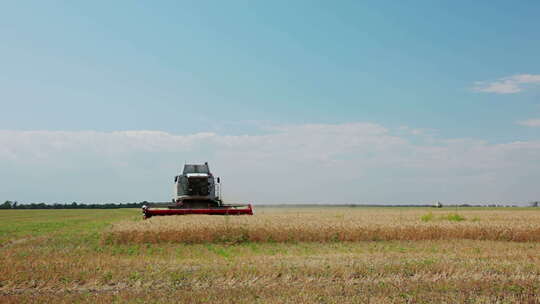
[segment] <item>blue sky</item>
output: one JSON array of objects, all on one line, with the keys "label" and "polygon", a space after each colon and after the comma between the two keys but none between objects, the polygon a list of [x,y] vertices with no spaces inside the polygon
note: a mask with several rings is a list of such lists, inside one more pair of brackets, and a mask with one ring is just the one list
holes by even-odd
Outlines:
[{"label": "blue sky", "polygon": [[[450,200],[533,200],[540,196],[535,184],[524,180],[534,178],[540,137],[540,26],[538,1],[393,1],[196,1],[161,1],[157,3],[126,1],[63,2],[14,1],[0,3],[0,104],[2,112],[0,123],[0,166],[13,177],[1,177],[0,199],[101,201],[167,198],[174,163],[210,160],[231,179],[231,199],[262,201],[380,202]],[[275,167],[284,164],[309,195],[298,196]],[[392,143],[366,152],[363,146],[342,145],[349,141],[378,145],[380,138],[403,143],[398,148]],[[313,178],[334,165],[342,171],[355,166],[360,173]],[[241,190],[246,175],[265,177],[249,191]],[[318,147],[320,154],[309,156],[293,144]],[[88,151],[98,142],[115,152]],[[279,195],[266,189],[265,182],[283,189]],[[86,190],[84,183],[100,185],[100,193]],[[333,185],[336,192],[323,193],[320,186]],[[485,160],[486,154],[493,155],[492,162],[473,168]],[[76,172],[84,173],[80,183],[72,183]],[[304,157],[312,161],[300,166],[297,160]],[[463,175],[476,178],[463,185]],[[436,167],[445,160],[448,171]],[[206,141],[198,139],[201,134],[210,134]],[[426,179],[435,185],[426,190]],[[261,164],[267,167],[253,166],[248,160]],[[145,176],[129,182],[132,175]],[[121,141],[117,135],[134,141]],[[426,161],[438,156],[439,162]],[[505,191],[490,188],[490,183]],[[152,143],[152,150],[142,145]],[[386,187],[395,189],[390,195]]]}]

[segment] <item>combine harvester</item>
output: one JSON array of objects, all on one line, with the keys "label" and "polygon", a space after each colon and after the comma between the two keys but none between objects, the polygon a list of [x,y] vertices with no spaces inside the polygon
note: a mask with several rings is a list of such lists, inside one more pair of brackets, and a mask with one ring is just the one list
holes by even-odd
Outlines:
[{"label": "combine harvester", "polygon": [[238,205],[224,204],[221,199],[220,178],[214,176],[210,171],[207,161],[203,164],[185,164],[181,175],[175,176],[174,181],[175,182],[174,191],[175,196],[172,200],[172,204],[168,203],[155,203],[150,206],[143,206],[142,209],[144,220],[153,216],[178,215],[197,214],[220,215],[253,215],[253,210],[251,204],[243,205]]}]

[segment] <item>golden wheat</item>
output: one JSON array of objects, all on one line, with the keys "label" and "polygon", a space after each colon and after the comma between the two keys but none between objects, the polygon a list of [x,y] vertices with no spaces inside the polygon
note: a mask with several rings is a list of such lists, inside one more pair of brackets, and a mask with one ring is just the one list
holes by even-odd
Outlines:
[{"label": "golden wheat", "polygon": [[[511,241],[522,242],[540,242],[540,212],[506,211],[459,211],[460,217],[454,217],[450,211],[434,211],[427,222],[421,220],[426,211],[410,209],[401,210],[389,209],[345,208],[329,208],[306,212],[301,210],[262,212],[254,216],[228,217],[192,215],[188,216],[155,217],[146,221],[130,222],[126,221],[116,224],[104,234],[104,241],[116,243],[148,243],[171,242],[199,243],[212,242],[232,243],[245,242],[325,242],[348,241],[398,240],[436,240],[459,239]],[[461,217],[465,219],[458,222],[447,220]]]}]

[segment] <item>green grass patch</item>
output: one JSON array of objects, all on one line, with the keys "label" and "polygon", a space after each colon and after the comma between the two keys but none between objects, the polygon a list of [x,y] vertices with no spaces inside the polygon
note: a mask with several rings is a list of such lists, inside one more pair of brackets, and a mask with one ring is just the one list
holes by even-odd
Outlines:
[{"label": "green grass patch", "polygon": [[97,241],[98,233],[115,221],[139,217],[140,209],[125,209],[102,209],[104,210],[84,209],[38,210],[0,210],[0,245],[12,241],[19,239],[28,239],[47,235],[51,236],[54,235],[66,241],[79,242]]},{"label": "green grass patch", "polygon": [[[457,222],[465,221],[467,219],[461,215],[457,213],[453,213],[442,215],[438,217],[434,217],[436,216],[431,212],[430,212],[426,214],[421,216],[421,218],[420,218],[422,222],[430,222],[436,220],[443,220]],[[479,221],[479,218],[475,217],[472,221]]]},{"label": "green grass patch", "polygon": [[441,217],[441,219],[450,221],[459,222],[467,220],[462,216],[456,213],[450,213],[452,214],[448,214]]},{"label": "green grass patch", "polygon": [[426,214],[421,216],[421,221],[426,222],[432,221],[434,218],[434,216],[432,212],[430,212]]}]

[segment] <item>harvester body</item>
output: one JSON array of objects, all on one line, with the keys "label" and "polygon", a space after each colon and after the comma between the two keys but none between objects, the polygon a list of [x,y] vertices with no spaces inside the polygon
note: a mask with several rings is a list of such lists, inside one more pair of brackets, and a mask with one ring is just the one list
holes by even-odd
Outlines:
[{"label": "harvester body", "polygon": [[219,196],[218,185],[217,180],[210,171],[207,163],[203,164],[185,164],[181,175],[177,175],[174,180],[175,182],[174,191],[175,195],[173,201],[178,207],[191,208],[202,208],[212,206],[216,207],[220,205],[221,199]]},{"label": "harvester body", "polygon": [[213,175],[210,170],[207,162],[203,164],[184,164],[183,173],[174,177],[174,196],[171,204],[155,203],[149,206],[143,206],[143,214],[145,219],[152,216],[175,215],[198,214],[221,215],[241,215],[243,214],[252,215],[253,213],[251,205],[238,205],[224,204],[221,198],[220,178]]}]

